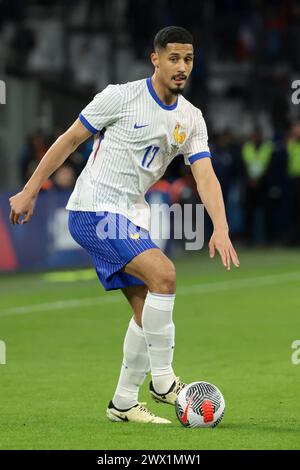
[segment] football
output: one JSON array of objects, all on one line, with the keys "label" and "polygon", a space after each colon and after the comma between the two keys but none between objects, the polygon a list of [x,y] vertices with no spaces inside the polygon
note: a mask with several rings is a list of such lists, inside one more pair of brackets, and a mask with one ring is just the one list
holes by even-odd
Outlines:
[{"label": "football", "polygon": [[214,385],[210,383],[201,381],[202,382],[194,382],[189,384],[181,390],[177,397],[175,407],[177,416],[180,422],[183,426],[192,428],[201,427],[214,427],[219,424],[223,417],[225,409],[225,400],[220,390]]}]

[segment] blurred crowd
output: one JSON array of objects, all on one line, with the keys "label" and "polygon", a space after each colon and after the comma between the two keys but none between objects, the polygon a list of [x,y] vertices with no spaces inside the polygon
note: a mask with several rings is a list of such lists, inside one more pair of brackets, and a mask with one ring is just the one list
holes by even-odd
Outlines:
[{"label": "blurred crowd", "polygon": [[[300,106],[292,103],[292,81],[300,78],[300,0],[189,0],[183,4],[181,0],[0,0],[0,71],[15,76],[33,78],[39,86],[40,111],[46,102],[54,119],[29,137],[20,154],[20,178],[24,183],[32,173],[49,146],[74,118],[74,110],[80,111],[80,106],[109,83],[122,83],[144,77],[151,73],[149,58],[155,33],[162,27],[173,24],[185,27],[192,32],[195,40],[195,65],[185,96],[202,110],[208,125],[213,165],[222,186],[232,237],[250,245],[261,244],[300,245]],[[196,202],[198,198],[190,171],[181,159],[174,159],[164,177],[149,193],[160,192],[165,202]],[[90,139],[79,148],[43,187],[44,191],[72,189],[90,154],[92,143]],[[42,121],[37,113],[33,128]],[[55,125],[63,127],[48,135]],[[207,221],[207,232],[212,229]]]},{"label": "blurred crowd", "polygon": [[[92,150],[93,144],[93,139],[89,139],[82,144],[52,176],[52,177],[45,182],[41,190],[50,190],[53,188],[60,190],[69,190],[73,189],[77,178],[83,169]],[[51,145],[59,136],[62,132],[59,128],[51,135],[46,135],[40,130],[39,130],[28,137],[27,141],[21,150],[19,158],[20,162],[19,169],[20,167],[20,180],[24,183],[28,181],[28,180]]]},{"label": "blurred crowd", "polygon": [[[295,121],[284,139],[276,140],[265,139],[261,130],[257,127],[247,140],[239,141],[228,129],[210,138],[210,146],[212,154],[212,163],[221,185],[232,238],[241,241],[250,246],[267,244],[300,245],[300,121]],[[149,189],[148,196],[155,192],[159,192],[162,201],[169,204],[178,203],[182,204],[199,202],[196,186],[189,166],[185,165],[182,158],[177,157],[173,161],[162,179]],[[92,148],[93,140],[89,139],[79,147],[43,186],[42,191],[61,190],[72,190],[76,180],[86,163]],[[54,135],[47,137],[40,131],[30,136],[20,155],[20,168],[22,181],[26,182],[49,147],[51,143],[59,133],[58,129]],[[208,217],[206,223],[206,239],[211,229]]]}]

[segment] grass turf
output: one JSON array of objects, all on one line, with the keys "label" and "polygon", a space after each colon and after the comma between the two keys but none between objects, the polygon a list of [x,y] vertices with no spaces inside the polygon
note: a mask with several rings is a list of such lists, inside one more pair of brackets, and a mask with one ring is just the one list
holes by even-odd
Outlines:
[{"label": "grass turf", "polygon": [[[112,423],[106,420],[105,409],[112,396],[118,377],[122,356],[122,343],[130,316],[129,307],[118,292],[104,293],[97,280],[88,273],[48,275],[43,274],[0,277],[0,338],[7,343],[7,365],[0,365],[0,449],[161,449],[300,449],[300,366],[291,364],[292,341],[300,338],[299,251],[274,250],[265,252],[260,250],[240,253],[241,266],[239,270],[225,271],[219,260],[209,260],[207,253],[189,253],[185,258],[177,260],[178,290],[174,315],[176,327],[175,371],[187,382],[205,380],[216,384],[224,393],[226,404],[225,417],[216,429],[185,429],[177,420],[173,407],[152,402],[148,392],[148,378],[141,391],[140,397],[154,413],[172,420],[172,425],[159,426],[128,423]],[[31,312],[31,305],[43,304]]]}]

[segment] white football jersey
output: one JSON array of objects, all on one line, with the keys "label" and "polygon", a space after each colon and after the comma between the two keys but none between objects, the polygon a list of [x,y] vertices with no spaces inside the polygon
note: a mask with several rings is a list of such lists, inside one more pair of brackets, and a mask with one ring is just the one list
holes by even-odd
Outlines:
[{"label": "white football jersey", "polygon": [[207,140],[207,130],[201,111],[195,107],[180,94],[173,105],[167,106],[158,97],[153,87],[151,78],[119,85],[109,85],[90,102],[79,115],[80,120],[95,136],[93,149],[86,165],[78,179],[66,209],[77,211],[108,211],[125,215],[135,224],[149,230],[150,220],[150,211],[144,197],[148,189],[164,174],[167,167],[174,158],[184,158],[186,164],[191,164],[199,158],[210,157],[210,153]]}]

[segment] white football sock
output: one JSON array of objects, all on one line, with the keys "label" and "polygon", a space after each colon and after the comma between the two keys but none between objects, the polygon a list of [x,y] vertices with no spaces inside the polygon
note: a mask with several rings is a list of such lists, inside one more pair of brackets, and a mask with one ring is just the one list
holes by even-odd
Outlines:
[{"label": "white football sock", "polygon": [[144,381],[150,369],[150,365],[146,343],[142,328],[136,324],[133,317],[131,320],[125,337],[123,349],[124,356],[118,383],[113,400],[113,404],[119,409],[126,409],[130,408],[138,403],[138,396],[139,388]]},{"label": "white football sock", "polygon": [[153,386],[156,392],[162,394],[168,392],[175,379],[175,375],[172,366],[175,342],[175,327],[173,321],[173,310],[175,298],[175,294],[156,294],[148,291],[145,301],[142,316],[142,321],[143,331],[146,339],[150,361]]}]

